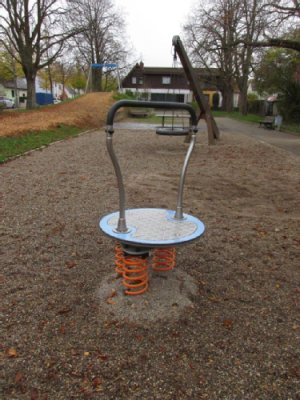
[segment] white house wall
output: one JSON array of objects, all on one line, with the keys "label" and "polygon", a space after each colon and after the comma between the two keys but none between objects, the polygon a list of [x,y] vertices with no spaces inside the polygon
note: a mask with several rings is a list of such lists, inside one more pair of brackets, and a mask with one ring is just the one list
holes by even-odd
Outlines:
[{"label": "white house wall", "polygon": [[[62,96],[63,92],[63,85],[60,83],[53,82],[52,87],[53,93],[53,97],[55,98],[59,98]],[[50,87],[49,89],[45,89],[42,87],[41,80],[38,76],[36,79],[36,93],[46,93],[50,94],[51,92]]]},{"label": "white house wall", "polygon": [[[139,93],[143,94],[147,93],[148,95],[149,100],[150,98],[152,93],[165,94],[180,94],[184,95],[184,102],[191,102],[193,98],[193,94],[192,91],[185,89],[158,89],[150,88],[152,89],[135,88],[137,89],[134,88],[130,89],[133,93]],[[124,93],[129,89],[124,87],[121,91]]]}]

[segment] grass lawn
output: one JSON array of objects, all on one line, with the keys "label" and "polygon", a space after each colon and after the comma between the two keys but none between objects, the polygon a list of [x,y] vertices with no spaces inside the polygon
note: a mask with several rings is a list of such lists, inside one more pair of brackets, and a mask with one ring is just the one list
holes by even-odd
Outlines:
[{"label": "grass lawn", "polygon": [[19,155],[23,154],[28,151],[34,149],[49,145],[51,143],[60,140],[67,139],[67,138],[76,136],[83,130],[76,127],[66,126],[63,125],[57,128],[45,131],[37,132],[32,132],[18,136],[0,137],[0,164],[6,161],[10,158]]},{"label": "grass lawn", "polygon": [[220,117],[226,117],[230,118],[244,122],[258,123],[262,118],[261,116],[255,114],[251,114],[243,115],[238,112],[234,111],[233,112],[217,111],[213,111],[213,116],[217,118]]}]

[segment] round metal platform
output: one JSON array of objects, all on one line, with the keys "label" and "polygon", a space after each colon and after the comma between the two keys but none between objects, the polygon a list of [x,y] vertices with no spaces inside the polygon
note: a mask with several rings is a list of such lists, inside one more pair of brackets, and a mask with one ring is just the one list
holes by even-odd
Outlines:
[{"label": "round metal platform", "polygon": [[124,233],[116,230],[119,217],[119,212],[115,212],[102,217],[99,223],[100,229],[107,235],[125,244],[136,246],[149,247],[149,248],[174,246],[188,243],[200,237],[205,232],[205,226],[200,220],[188,214],[184,214],[184,218],[180,220],[174,219],[175,211],[171,210],[151,208],[142,208],[138,209],[132,209],[126,210],[126,222],[128,231]]}]

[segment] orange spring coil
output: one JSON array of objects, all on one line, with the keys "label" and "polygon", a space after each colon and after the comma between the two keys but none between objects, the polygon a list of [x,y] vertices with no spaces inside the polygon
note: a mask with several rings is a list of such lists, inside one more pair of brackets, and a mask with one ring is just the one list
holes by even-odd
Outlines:
[{"label": "orange spring coil", "polygon": [[176,263],[176,250],[173,246],[173,248],[156,248],[154,251],[152,263],[152,267],[154,271],[167,271],[171,270],[175,267]]},{"label": "orange spring coil", "polygon": [[148,288],[148,262],[147,257],[145,258],[137,256],[126,255],[124,258],[123,279],[122,283],[125,288],[125,294],[130,295],[138,295],[144,293]]},{"label": "orange spring coil", "polygon": [[124,253],[122,247],[120,243],[117,243],[115,247],[115,271],[116,271],[118,275],[123,275],[124,269]]}]

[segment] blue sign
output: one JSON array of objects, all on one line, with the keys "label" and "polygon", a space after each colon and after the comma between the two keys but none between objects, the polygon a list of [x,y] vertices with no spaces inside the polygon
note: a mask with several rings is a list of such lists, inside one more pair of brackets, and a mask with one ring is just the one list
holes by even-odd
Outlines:
[{"label": "blue sign", "polygon": [[118,64],[110,63],[106,63],[102,64],[94,63],[95,64],[91,64],[91,68],[96,69],[105,67],[103,68],[117,68],[118,66]]}]

